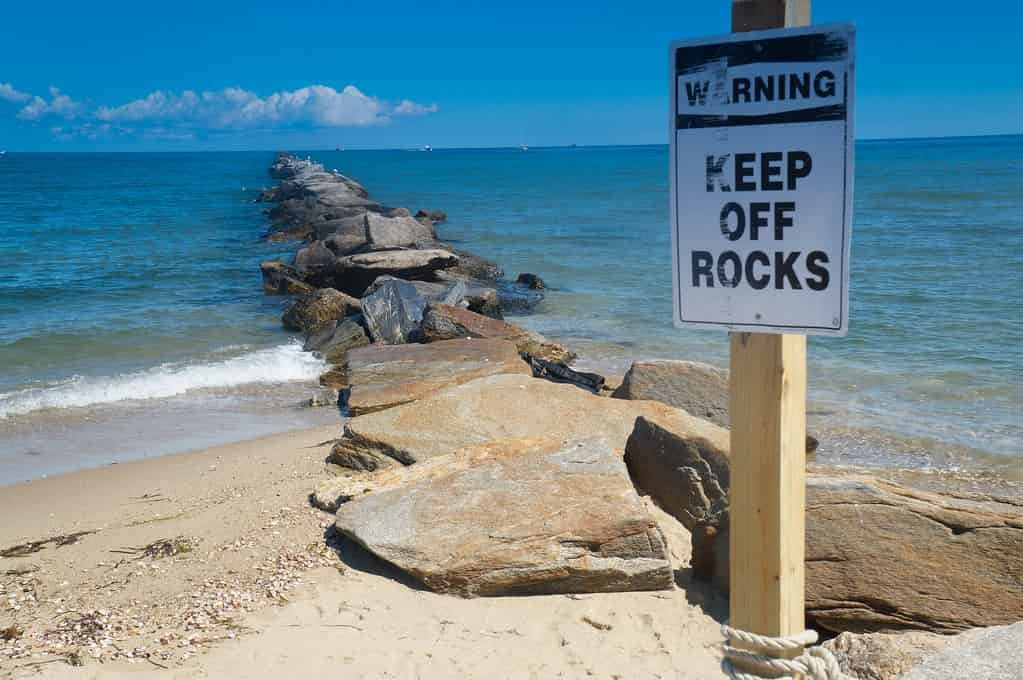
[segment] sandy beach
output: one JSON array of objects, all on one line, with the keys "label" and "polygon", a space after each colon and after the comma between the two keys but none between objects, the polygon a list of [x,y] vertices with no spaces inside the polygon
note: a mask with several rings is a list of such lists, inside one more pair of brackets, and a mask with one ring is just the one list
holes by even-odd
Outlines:
[{"label": "sandy beach", "polygon": [[[74,473],[1,488],[0,569],[0,623],[23,632],[0,644],[0,668],[7,677],[131,678],[274,678],[337,672],[352,678],[484,677],[715,678],[720,660],[718,622],[727,610],[726,600],[706,586],[688,583],[689,537],[683,528],[650,504],[669,540],[677,581],[687,588],[674,591],[466,599],[430,593],[358,547],[331,535],[332,516],[310,507],[307,493],[323,472],[326,441],[338,435],[338,427],[323,427],[193,452]],[[12,547],[49,540],[44,546]]]}]

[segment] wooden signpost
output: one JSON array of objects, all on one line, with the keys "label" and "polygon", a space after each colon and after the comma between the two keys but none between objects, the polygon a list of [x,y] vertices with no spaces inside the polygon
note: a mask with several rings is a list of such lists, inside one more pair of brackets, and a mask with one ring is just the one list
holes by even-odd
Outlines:
[{"label": "wooden signpost", "polygon": [[806,334],[844,336],[848,323],[848,270],[852,188],[853,28],[847,24],[805,29],[810,23],[810,0],[732,0],[732,36],[680,41],[671,46],[671,167],[675,321],[680,327],[727,328],[730,332],[731,489],[730,494],[730,626],[769,637],[794,635],[804,631]]},{"label": "wooden signpost", "polygon": [[[805,534],[806,336],[793,334],[731,333],[730,344],[731,489],[730,494],[730,619],[733,627],[770,636],[792,635],[804,630]],[[810,23],[810,0],[734,0],[732,7],[732,28],[733,32],[806,25]]]}]

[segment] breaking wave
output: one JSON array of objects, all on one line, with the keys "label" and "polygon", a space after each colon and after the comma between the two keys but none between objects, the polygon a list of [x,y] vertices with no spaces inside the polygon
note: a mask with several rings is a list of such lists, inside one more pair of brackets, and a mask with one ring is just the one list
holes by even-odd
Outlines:
[{"label": "breaking wave", "polygon": [[65,381],[43,387],[28,388],[0,394],[0,418],[24,414],[43,409],[79,407],[130,400],[141,400],[173,397],[197,389],[223,388],[254,383],[273,383],[303,380],[315,380],[324,368],[324,363],[312,354],[303,351],[298,343],[284,345],[254,351],[227,359],[198,363],[168,363],[145,370],[109,377],[91,377],[75,376]]}]

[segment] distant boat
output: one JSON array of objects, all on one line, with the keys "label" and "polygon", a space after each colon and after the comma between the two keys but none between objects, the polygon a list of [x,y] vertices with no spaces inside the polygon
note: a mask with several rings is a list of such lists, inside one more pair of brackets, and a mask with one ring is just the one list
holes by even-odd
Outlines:
[{"label": "distant boat", "polygon": [[0,156],[5,155],[7,153],[6,150],[0,150]]},{"label": "distant boat", "polygon": [[519,147],[521,151],[528,151],[529,147],[525,144],[521,144]]},{"label": "distant boat", "polygon": [[344,151],[344,148],[340,146],[335,147],[335,151],[342,152]]},{"label": "distant boat", "polygon": [[424,145],[421,149],[421,151],[427,152],[431,152],[433,151],[433,147],[429,145]]}]

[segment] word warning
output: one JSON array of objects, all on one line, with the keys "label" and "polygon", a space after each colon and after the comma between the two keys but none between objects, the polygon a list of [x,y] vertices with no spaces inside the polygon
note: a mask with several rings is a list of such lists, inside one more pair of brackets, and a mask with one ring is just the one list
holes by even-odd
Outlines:
[{"label": "word warning", "polygon": [[675,323],[681,326],[723,327],[729,330],[845,336],[848,327],[849,251],[852,212],[853,162],[854,27],[850,24],[762,31],[673,43],[671,50],[671,210],[673,237]]}]

